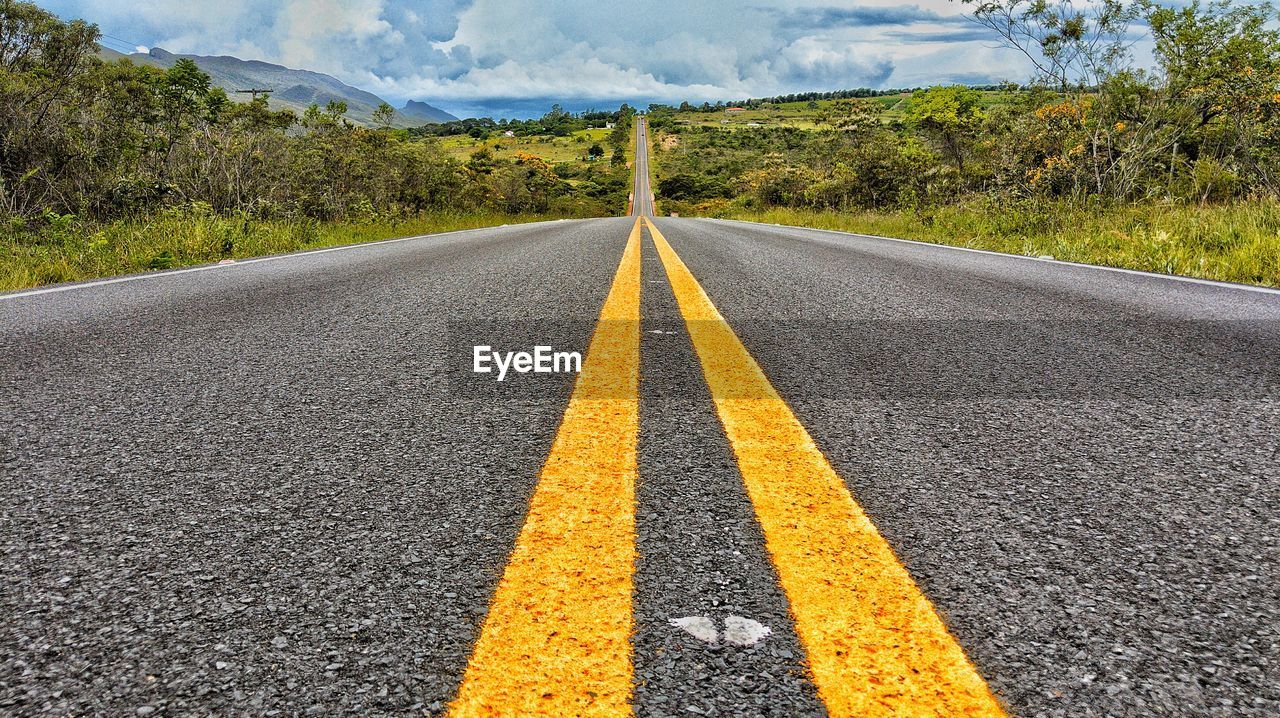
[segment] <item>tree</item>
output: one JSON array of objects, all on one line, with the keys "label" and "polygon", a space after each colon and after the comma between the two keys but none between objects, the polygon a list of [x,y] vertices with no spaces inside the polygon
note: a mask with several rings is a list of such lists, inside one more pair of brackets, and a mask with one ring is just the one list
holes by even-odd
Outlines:
[{"label": "tree", "polygon": [[993,30],[1007,46],[1025,55],[1035,67],[1038,81],[1062,92],[1094,87],[1123,67],[1129,56],[1129,28],[1137,13],[1137,5],[1123,0],[1102,0],[1088,4],[1086,10],[1077,9],[1072,0],[960,0],[974,7],[974,19],[980,24]]},{"label": "tree", "polygon": [[590,160],[594,161],[602,158],[605,154],[604,148],[598,143],[594,143],[588,150],[587,155]]},{"label": "tree", "polygon": [[79,80],[92,66],[99,36],[97,27],[78,21],[64,24],[55,16],[31,3],[5,1],[0,8],[0,209],[27,216],[39,213],[45,203],[68,201],[58,178],[66,164],[74,161],[69,145],[75,141],[75,119],[66,108],[83,89]]},{"label": "tree", "polygon": [[344,128],[351,129],[352,123],[344,117],[348,111],[348,105],[342,100],[330,100],[322,110],[317,103],[311,104],[304,113],[301,123],[303,127],[313,131],[328,132]]},{"label": "tree", "polygon": [[962,175],[965,170],[965,160],[970,151],[974,137],[986,116],[980,108],[981,93],[966,87],[957,86],[937,86],[914,93],[907,113],[909,121],[934,140],[945,157],[953,163]]},{"label": "tree", "polygon": [[224,115],[229,122],[242,124],[245,128],[253,131],[276,130],[285,131],[299,121],[293,110],[285,109],[278,111],[271,111],[267,96],[259,96],[254,98],[248,103],[229,105]]},{"label": "tree", "polygon": [[1210,162],[1229,174],[1237,169],[1250,172],[1273,191],[1280,190],[1276,161],[1280,159],[1280,131],[1275,128],[1280,116],[1280,35],[1270,24],[1276,19],[1274,9],[1250,5],[1234,6],[1226,0],[1203,4],[1198,0],[1179,8],[1161,6],[1143,0],[1144,16],[1151,29],[1156,57],[1163,82],[1162,122],[1179,127],[1176,147],[1188,160],[1200,166],[1199,175],[1220,171],[1209,168]]},{"label": "tree", "polygon": [[375,124],[384,129],[390,129],[394,123],[396,111],[390,104],[383,102],[379,106],[372,114],[372,119]]}]

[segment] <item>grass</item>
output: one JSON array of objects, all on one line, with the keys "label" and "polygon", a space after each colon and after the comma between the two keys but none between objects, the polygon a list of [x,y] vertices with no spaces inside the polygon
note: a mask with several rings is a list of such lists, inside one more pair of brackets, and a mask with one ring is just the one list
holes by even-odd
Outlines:
[{"label": "grass", "polygon": [[[441,148],[455,158],[464,161],[481,148],[488,148],[497,159],[513,159],[520,153],[535,155],[553,165],[564,163],[588,164],[587,152],[593,143],[599,143],[606,151],[606,156],[597,162],[608,162],[608,153],[612,151],[605,142],[611,130],[600,128],[578,131],[566,137],[538,136],[520,137],[505,137],[500,134],[487,140],[480,140],[464,135],[443,137],[440,141]],[[628,161],[633,156],[629,152]]]},{"label": "grass", "polygon": [[[728,113],[723,111],[706,113],[694,111],[677,111],[673,117],[678,124],[708,127],[724,127],[732,130],[756,126],[791,127],[810,130],[828,127],[822,120],[823,115],[835,104],[848,101],[820,100],[812,103],[807,101],[783,103],[769,103],[757,108]],[[906,120],[906,109],[910,102],[911,93],[898,94],[866,98],[865,101],[877,106],[883,111],[881,119],[886,122]],[[981,104],[988,109],[1007,102],[1010,96],[1005,92],[983,90]]]},{"label": "grass", "polygon": [[975,204],[937,208],[926,212],[904,211],[843,213],[787,209],[755,210],[730,207],[711,212],[716,216],[762,222],[885,236],[1031,256],[1051,256],[1055,259],[1233,282],[1280,287],[1280,201],[1247,201],[1225,206],[1158,205],[1154,204],[1086,208],[1060,203],[1048,203],[998,206]]},{"label": "grass", "polygon": [[38,233],[6,231],[0,227],[0,291],[164,269],[392,238],[560,218],[555,216],[484,213],[442,213],[406,219],[360,222],[326,223],[311,221],[266,221],[201,214],[170,212],[141,219],[87,226],[69,221],[57,221]]}]

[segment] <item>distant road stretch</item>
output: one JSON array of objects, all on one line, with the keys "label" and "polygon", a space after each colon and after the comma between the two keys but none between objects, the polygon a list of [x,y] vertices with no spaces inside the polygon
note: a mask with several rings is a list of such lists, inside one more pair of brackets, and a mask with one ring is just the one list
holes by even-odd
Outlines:
[{"label": "distant road stretch", "polygon": [[632,198],[632,216],[650,216],[654,215],[653,191],[650,185],[651,175],[648,160],[648,136],[647,119],[638,116],[635,121],[637,126],[636,135],[636,142],[637,148],[634,169],[634,180]]}]

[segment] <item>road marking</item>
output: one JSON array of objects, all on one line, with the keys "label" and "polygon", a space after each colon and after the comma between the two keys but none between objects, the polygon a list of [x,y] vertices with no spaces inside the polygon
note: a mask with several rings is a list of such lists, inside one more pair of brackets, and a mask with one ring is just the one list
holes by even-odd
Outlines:
[{"label": "road marking", "polygon": [[719,416],[731,444],[790,607],[822,700],[832,716],[910,715],[915,716],[1004,716],[1003,710],[973,665],[811,438],[653,222],[646,220],[697,352]]},{"label": "road marking", "polygon": [[757,621],[741,616],[731,615],[724,618],[724,632],[719,631],[713,618],[705,616],[693,616],[670,619],[667,624],[682,630],[701,641],[713,645],[718,645],[721,639],[727,643],[741,647],[749,647],[755,645],[772,634],[772,629]]},{"label": "road marking", "polygon": [[633,629],[632,597],[635,554],[635,485],[637,474],[640,267],[640,222],[637,218],[594,333],[579,378],[534,493],[528,514],[493,600],[455,702],[449,707],[452,716],[535,715],[629,715],[633,673],[630,640]]},{"label": "road marking", "polygon": [[1038,257],[967,247],[932,243],[915,240],[834,230],[740,220],[705,218],[701,221],[720,223],[734,223],[837,235],[837,236],[888,241],[928,248],[943,249],[981,254],[1009,259],[1019,259],[1049,264],[1088,269],[1209,286],[1219,288],[1241,290],[1266,294],[1280,294],[1280,288],[1252,285],[1171,274],[1165,274],[1119,267],[1062,260],[1049,257]]},{"label": "road marking", "polygon": [[[11,300],[136,281],[160,279],[186,274],[218,270],[233,269],[255,264],[365,248],[411,241],[446,237],[461,234],[481,232],[504,228],[509,225],[501,225],[501,227],[482,227],[360,243],[303,251],[286,254],[243,259],[171,270],[159,271],[31,289],[0,293],[0,301]],[[548,222],[535,222],[517,226],[534,226]]]},{"label": "road marking", "polygon": [[723,635],[725,641],[738,646],[747,647],[752,646],[763,640],[772,633],[772,629],[753,619],[734,615],[725,618],[725,627]]},{"label": "road marking", "polygon": [[704,616],[688,616],[669,620],[669,625],[680,629],[702,642],[710,644],[717,644],[719,637],[719,632],[712,618]]}]

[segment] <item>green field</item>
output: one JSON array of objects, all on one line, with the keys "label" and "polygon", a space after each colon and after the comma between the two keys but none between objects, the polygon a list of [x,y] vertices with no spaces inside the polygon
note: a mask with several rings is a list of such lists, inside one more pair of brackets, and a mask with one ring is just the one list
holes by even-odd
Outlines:
[{"label": "green field", "polygon": [[[712,112],[690,111],[677,111],[674,116],[677,124],[683,126],[747,128],[759,125],[794,127],[813,130],[822,126],[821,116],[840,100],[823,100],[813,102],[770,103],[758,108],[738,108]],[[870,100],[888,110],[907,100],[908,94],[874,98]]]},{"label": "green field", "polygon": [[[706,112],[696,110],[676,110],[671,115],[676,125],[683,127],[694,126],[710,128],[716,127],[732,129],[761,127],[792,127],[811,130],[829,127],[823,118],[836,104],[852,102],[852,100],[818,100],[810,102],[765,103],[759,107],[744,107]],[[882,120],[886,122],[906,120],[906,110],[911,102],[911,92],[860,99],[880,108]],[[982,91],[982,106],[986,109],[1013,102],[1014,95],[1008,92],[996,91]]]},{"label": "green field", "polygon": [[[441,148],[449,155],[464,162],[475,153],[487,148],[497,160],[515,160],[520,153],[538,157],[552,165],[571,164],[583,169],[590,165],[609,162],[609,148],[606,141],[611,130],[601,128],[577,131],[566,137],[545,136],[507,137],[500,134],[486,139],[478,139],[465,135],[448,136],[438,140]],[[606,150],[606,155],[593,163],[588,157],[588,148],[597,143]],[[627,153],[628,165],[633,161],[634,149],[628,146]]]}]

